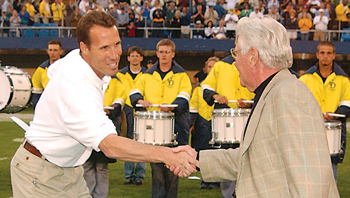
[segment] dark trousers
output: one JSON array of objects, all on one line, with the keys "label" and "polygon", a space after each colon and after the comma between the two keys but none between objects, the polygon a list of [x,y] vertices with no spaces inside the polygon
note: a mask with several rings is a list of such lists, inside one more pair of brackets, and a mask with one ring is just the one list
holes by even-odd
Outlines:
[{"label": "dark trousers", "polygon": [[166,168],[164,163],[151,163],[152,173],[152,198],[176,198],[177,196],[178,187],[179,177],[175,175],[167,168]]},{"label": "dark trousers", "polygon": [[134,123],[133,108],[127,105],[124,106],[125,117],[126,115],[127,127],[127,137],[131,139],[133,139]]}]

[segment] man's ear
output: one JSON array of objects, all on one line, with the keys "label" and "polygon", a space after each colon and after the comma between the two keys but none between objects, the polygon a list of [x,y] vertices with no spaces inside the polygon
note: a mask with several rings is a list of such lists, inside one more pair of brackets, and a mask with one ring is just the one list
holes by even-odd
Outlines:
[{"label": "man's ear", "polygon": [[79,44],[80,49],[82,54],[86,54],[88,50],[89,50],[87,45],[83,42],[81,41]]},{"label": "man's ear", "polygon": [[249,57],[250,65],[254,66],[257,62],[258,60],[258,56],[259,58],[258,52],[256,48],[251,48],[249,51],[250,55]]}]

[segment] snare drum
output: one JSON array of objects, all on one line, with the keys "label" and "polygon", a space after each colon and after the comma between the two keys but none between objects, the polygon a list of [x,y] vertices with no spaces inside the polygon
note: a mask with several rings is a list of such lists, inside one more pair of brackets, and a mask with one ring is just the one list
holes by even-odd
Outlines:
[{"label": "snare drum", "polygon": [[223,109],[214,109],[212,112],[212,139],[209,144],[219,143],[217,144],[225,144],[240,143],[242,134],[246,123],[251,110],[252,109],[228,108]]},{"label": "snare drum", "polygon": [[340,121],[332,120],[326,120],[325,123],[326,132],[327,136],[328,143],[330,154],[330,155],[334,156],[339,154],[341,150],[341,131],[342,125]]},{"label": "snare drum", "polygon": [[142,143],[154,145],[158,145],[167,146],[176,145],[176,137],[174,133],[174,113],[163,112],[155,111],[135,111],[134,134],[134,140]]},{"label": "snare drum", "polygon": [[27,107],[27,106],[30,101],[31,96],[32,92],[32,86],[31,81],[29,76],[26,72],[19,68],[12,66],[7,66],[3,67],[0,67],[0,82],[1,86],[0,93],[0,112],[7,113],[15,113],[20,111]]}]

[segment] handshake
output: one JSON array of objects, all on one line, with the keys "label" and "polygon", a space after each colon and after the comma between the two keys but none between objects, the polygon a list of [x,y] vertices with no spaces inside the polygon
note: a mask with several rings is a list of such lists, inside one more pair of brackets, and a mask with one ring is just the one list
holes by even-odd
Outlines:
[{"label": "handshake", "polygon": [[186,146],[181,146],[174,148],[171,149],[172,154],[165,158],[168,159],[165,161],[166,167],[176,175],[180,177],[188,177],[193,173],[197,172],[196,166],[197,167],[199,168],[199,162],[196,158],[197,156],[197,152],[188,145],[184,145]]}]

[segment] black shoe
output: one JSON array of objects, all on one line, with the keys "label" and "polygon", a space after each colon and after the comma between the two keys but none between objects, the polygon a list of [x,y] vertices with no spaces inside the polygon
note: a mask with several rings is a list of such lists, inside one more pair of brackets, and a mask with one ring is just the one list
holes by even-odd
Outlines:
[{"label": "black shoe", "polygon": [[209,183],[208,189],[216,189],[220,188],[220,185],[215,183],[211,183],[210,185]]},{"label": "black shoe", "polygon": [[138,178],[135,180],[135,184],[136,186],[143,185],[143,181],[142,178]]},{"label": "black shoe", "polygon": [[203,183],[200,185],[200,189],[209,189],[209,185],[207,183]]},{"label": "black shoe", "polygon": [[124,183],[124,185],[134,184],[135,181],[134,178],[127,178]]}]

